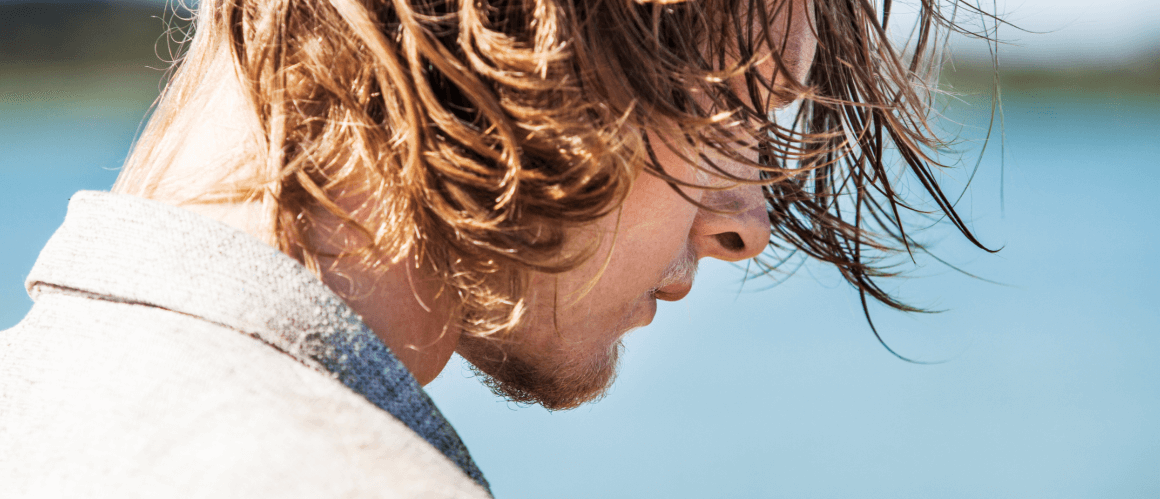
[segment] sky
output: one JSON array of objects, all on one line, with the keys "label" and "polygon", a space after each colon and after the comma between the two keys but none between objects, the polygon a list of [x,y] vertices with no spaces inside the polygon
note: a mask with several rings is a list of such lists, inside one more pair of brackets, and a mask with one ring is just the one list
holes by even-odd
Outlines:
[{"label": "sky", "polygon": [[[1100,7],[1093,7],[1094,2],[1087,0],[1000,0],[995,8],[987,9],[999,12],[1012,26],[1002,26],[998,34],[1009,43],[1000,48],[1008,59],[1021,62],[1028,59],[1061,63],[1090,62],[1115,63],[1139,58],[1146,50],[1155,53],[1160,44],[1160,3],[1153,0],[1107,0],[1099,2]],[[961,55],[975,55],[986,48],[975,44],[961,44],[955,51]],[[1012,25],[1027,31],[1022,32]]]}]

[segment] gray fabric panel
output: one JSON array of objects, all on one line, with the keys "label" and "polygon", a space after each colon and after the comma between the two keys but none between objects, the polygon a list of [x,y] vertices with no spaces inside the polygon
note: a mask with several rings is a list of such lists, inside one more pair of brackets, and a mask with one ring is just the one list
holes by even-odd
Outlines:
[{"label": "gray fabric panel", "polygon": [[[248,235],[200,215],[152,201],[108,193],[80,192],[74,196],[64,223],[47,244],[25,284],[44,315],[67,314],[72,311],[45,311],[43,303],[48,296],[68,295],[94,302],[120,304],[127,310],[150,310],[155,322],[148,325],[151,333],[131,350],[141,357],[151,357],[152,342],[165,341],[159,331],[175,331],[173,324],[215,326],[264,349],[284,363],[308,373],[351,396],[333,380],[338,381],[396,418],[432,445],[486,490],[487,484],[459,438],[407,370],[344,302],[298,263]],[[7,370],[1,380],[9,397],[19,382],[19,357],[4,363]],[[126,329],[113,318],[102,329],[89,332],[59,330],[59,334],[105,334]],[[114,401],[139,395],[131,382],[122,391],[105,393]],[[34,332],[38,327],[32,315],[17,329]],[[72,370],[67,363],[45,363],[44,369]],[[215,353],[228,361],[236,354],[224,349]],[[20,335],[9,331],[7,342]],[[0,352],[5,358],[16,354]],[[22,396],[34,396],[34,389]]]},{"label": "gray fabric panel", "polygon": [[6,493],[27,497],[488,497],[488,493],[443,455],[395,419],[350,390],[255,339],[211,323],[156,308],[97,300],[63,293],[44,293],[27,318],[16,327],[0,333],[0,450],[0,480]]}]

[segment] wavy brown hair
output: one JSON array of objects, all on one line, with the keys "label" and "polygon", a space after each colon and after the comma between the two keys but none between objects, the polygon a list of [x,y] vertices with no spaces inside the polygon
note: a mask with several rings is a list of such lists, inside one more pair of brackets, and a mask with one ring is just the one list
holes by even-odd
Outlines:
[{"label": "wavy brown hair", "polygon": [[[895,162],[918,179],[924,193],[967,238],[978,244],[934,178],[931,152],[946,145],[928,123],[931,71],[938,63],[938,32],[956,28],[935,0],[920,0],[914,44],[892,44],[887,35],[891,1],[878,7],[866,0],[813,0],[810,12],[791,9],[792,2],[775,0],[472,0],[201,0],[191,48],[165,92],[115,189],[151,197],[164,195],[157,173],[184,116],[199,112],[192,99],[211,71],[233,71],[257,127],[256,146],[240,158],[235,172],[197,202],[261,202],[267,206],[276,246],[318,272],[320,252],[308,237],[311,221],[324,211],[363,233],[366,243],[341,255],[372,266],[412,255],[458,295],[457,323],[469,334],[488,335],[510,330],[522,317],[528,272],[560,272],[577,266],[592,251],[563,252],[567,231],[616,211],[641,171],[666,178],[677,191],[694,188],[668,176],[653,154],[648,137],[665,137],[692,151],[716,150],[688,158],[700,169],[738,183],[708,158],[723,157],[761,169],[775,247],[794,249],[834,265],[865,296],[902,310],[916,310],[885,293],[875,279],[889,275],[878,255],[918,247],[906,231],[901,212],[912,209],[896,188]],[[788,79],[781,53],[787,40],[770,27],[775,19],[806,15],[818,44],[816,59],[806,81]],[[773,109],[798,98],[802,103],[793,123],[775,123]]]}]

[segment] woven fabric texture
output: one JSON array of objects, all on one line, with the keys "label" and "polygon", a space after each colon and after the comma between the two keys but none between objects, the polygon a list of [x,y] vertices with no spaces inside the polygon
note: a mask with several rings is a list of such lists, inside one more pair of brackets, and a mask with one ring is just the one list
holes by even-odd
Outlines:
[{"label": "woven fabric texture", "polygon": [[180,490],[185,497],[287,496],[488,497],[488,485],[458,436],[407,370],[339,297],[296,261],[244,233],[197,214],[152,201],[108,193],[80,192],[73,197],[64,223],[43,250],[25,285],[37,304],[21,323],[0,337],[0,455],[0,483],[22,483],[26,492],[100,495],[114,489],[141,496]]}]

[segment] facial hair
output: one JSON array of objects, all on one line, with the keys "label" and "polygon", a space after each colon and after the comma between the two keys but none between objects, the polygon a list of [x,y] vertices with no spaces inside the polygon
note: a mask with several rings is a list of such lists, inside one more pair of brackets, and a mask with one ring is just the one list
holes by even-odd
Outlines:
[{"label": "facial hair", "polygon": [[497,395],[517,403],[538,404],[549,410],[568,410],[603,397],[615,379],[620,356],[623,346],[621,341],[614,342],[604,354],[561,364],[538,360],[534,357],[522,355],[518,352],[507,352],[497,341],[484,338],[465,339],[466,343],[461,341],[460,347],[472,365],[472,369],[485,385]]}]

